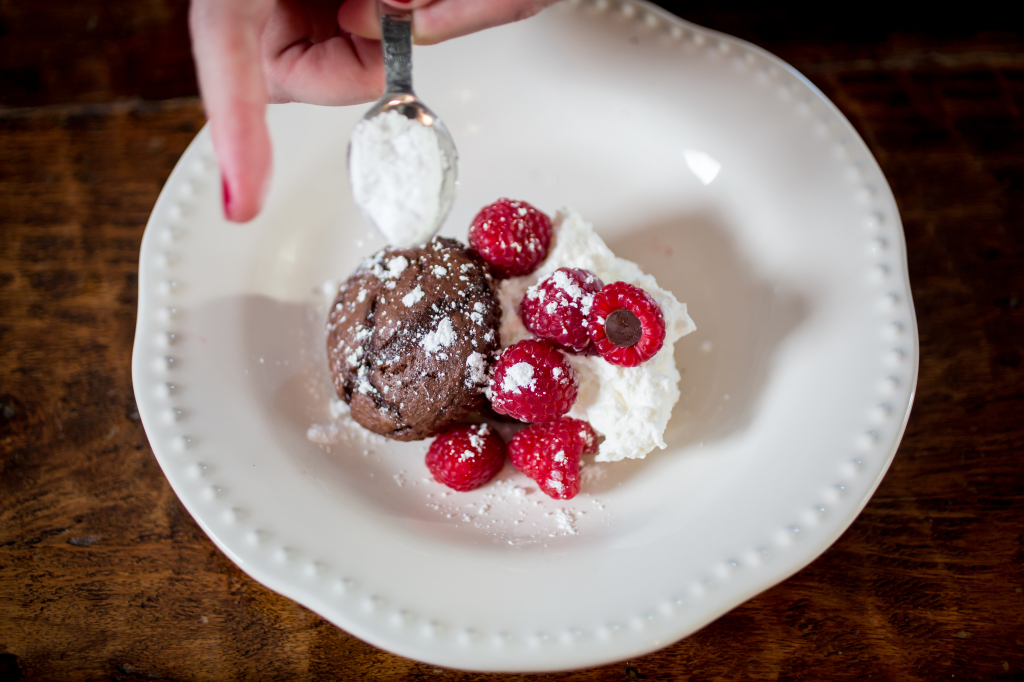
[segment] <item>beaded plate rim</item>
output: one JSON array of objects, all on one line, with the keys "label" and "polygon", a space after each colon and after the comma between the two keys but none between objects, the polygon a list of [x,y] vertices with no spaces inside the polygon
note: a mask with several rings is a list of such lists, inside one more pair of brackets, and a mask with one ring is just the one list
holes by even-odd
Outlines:
[{"label": "beaded plate rim", "polygon": [[[776,57],[741,40],[690,24],[643,0],[565,0],[562,10],[610,16],[624,26],[643,25],[647,38],[683,44],[698,50],[712,50],[792,92],[795,108],[817,119],[815,127],[840,133],[833,153],[849,160],[851,187],[865,208],[862,218],[869,260],[868,277],[875,287],[882,334],[890,346],[880,363],[879,393],[889,396],[868,407],[863,431],[838,464],[836,476],[817,506],[794,510],[791,523],[760,545],[709,565],[704,581],[680,586],[678,593],[639,609],[631,619],[562,632],[483,632],[471,626],[451,626],[436,618],[412,613],[382,594],[362,589],[358,577],[326,565],[304,548],[280,544],[251,517],[237,492],[227,490],[200,459],[202,446],[188,430],[188,407],[175,397],[177,365],[185,351],[179,347],[174,321],[182,312],[174,300],[182,281],[177,277],[175,249],[188,223],[190,202],[218,177],[207,127],[202,130],[176,166],[159,198],[147,226],[140,255],[139,308],[133,356],[133,377],[140,413],[154,452],[177,495],[218,547],[258,581],[315,610],[353,634],[390,651],[435,664],[487,671],[554,671],[602,664],[654,651],[680,639],[805,567],[846,530],[870,499],[891,464],[909,419],[917,380],[919,357],[916,320],[911,299],[902,224],[890,189],[869,150],[842,114],[812,83]],[[735,572],[772,564],[773,574],[752,588],[739,590],[716,608],[701,610],[698,624],[681,626],[680,613],[692,617],[692,602],[727,582]],[[842,512],[842,519],[830,516],[827,541],[816,542],[812,551],[799,544],[801,528],[820,524],[831,506]],[[411,629],[429,646],[429,655],[388,634]],[[872,475],[864,495],[853,504],[846,494],[846,483]],[[487,649],[489,663],[459,664],[471,649]],[[888,422],[894,436],[882,439],[875,426]],[[246,560],[248,552],[270,555],[270,562]],[[872,453],[870,466],[857,452]]]}]

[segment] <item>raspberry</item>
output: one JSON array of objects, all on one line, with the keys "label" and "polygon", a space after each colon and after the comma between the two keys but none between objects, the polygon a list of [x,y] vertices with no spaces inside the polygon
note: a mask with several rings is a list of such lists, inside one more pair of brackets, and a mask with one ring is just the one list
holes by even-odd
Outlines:
[{"label": "raspberry", "polygon": [[564,356],[550,340],[527,339],[507,348],[495,363],[489,386],[489,393],[493,409],[500,414],[506,414],[525,422],[543,422],[559,417],[571,408],[577,397],[578,384],[575,372]]},{"label": "raspberry", "polygon": [[544,493],[555,499],[570,499],[578,494],[580,486],[579,464],[581,455],[596,452],[597,442],[596,436],[587,422],[570,418],[561,418],[555,420],[530,426],[514,435],[508,447],[511,461],[515,467],[537,483]]},{"label": "raspberry", "polygon": [[425,459],[427,467],[436,481],[458,491],[467,491],[475,489],[490,481],[503,467],[507,449],[504,441],[485,424],[459,424],[447,430],[435,438],[429,448]]},{"label": "raspberry", "polygon": [[473,220],[468,233],[469,244],[490,264],[496,276],[502,278],[525,275],[531,273],[546,256],[551,236],[551,222],[549,217],[526,202],[503,198],[482,209]]},{"label": "raspberry", "polygon": [[588,327],[591,340],[603,358],[611,364],[633,367],[652,358],[662,347],[666,333],[663,313],[651,295],[639,287],[620,281],[606,285],[595,297],[591,307]]},{"label": "raspberry", "polygon": [[580,354],[585,353],[591,345],[588,329],[588,317],[595,294],[605,285],[594,273],[587,270],[572,268],[560,268],[527,290],[520,307],[520,315],[525,326],[536,335],[553,341],[567,351]]},{"label": "raspberry", "polygon": [[576,428],[575,437],[580,441],[583,455],[591,455],[597,453],[599,444],[597,435],[589,423],[585,421],[568,418],[565,418]]}]

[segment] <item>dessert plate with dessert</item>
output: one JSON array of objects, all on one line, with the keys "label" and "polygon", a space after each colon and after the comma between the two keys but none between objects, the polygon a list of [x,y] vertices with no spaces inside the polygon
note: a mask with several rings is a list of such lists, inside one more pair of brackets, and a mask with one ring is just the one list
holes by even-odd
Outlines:
[{"label": "dessert plate with dessert", "polygon": [[268,111],[276,162],[264,213],[248,225],[227,224],[219,206],[219,180],[207,130],[202,131],[177,164],[154,209],[143,240],[133,377],[139,409],[157,459],[182,503],[225,554],[256,579],[375,646],[436,665],[486,671],[552,671],[595,665],[641,655],[672,643],[804,567],[839,537],[869,500],[896,453],[911,406],[918,366],[917,335],[900,218],[890,190],[871,154],[841,113],[797,73],[757,47],[683,22],[643,2],[582,1],[556,5],[534,19],[417,51],[419,89],[444,116],[459,149],[461,178],[457,199],[438,239],[409,248],[387,248],[351,200],[344,149],[363,109],[280,105]]}]

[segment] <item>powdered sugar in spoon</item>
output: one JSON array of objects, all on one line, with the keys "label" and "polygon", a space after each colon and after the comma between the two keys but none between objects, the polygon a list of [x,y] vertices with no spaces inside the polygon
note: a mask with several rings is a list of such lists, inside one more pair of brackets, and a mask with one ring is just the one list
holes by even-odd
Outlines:
[{"label": "powdered sugar in spoon", "polygon": [[379,1],[386,82],[384,95],[375,103],[353,130],[348,151],[349,178],[354,198],[362,213],[392,245],[406,247],[425,242],[437,232],[450,210],[455,196],[458,157],[453,139],[443,123],[412,91],[412,67],[411,12],[399,10]]}]

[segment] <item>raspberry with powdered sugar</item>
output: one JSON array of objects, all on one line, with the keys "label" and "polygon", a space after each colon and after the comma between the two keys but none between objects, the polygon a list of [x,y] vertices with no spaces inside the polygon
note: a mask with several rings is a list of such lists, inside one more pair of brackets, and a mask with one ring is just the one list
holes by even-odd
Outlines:
[{"label": "raspberry with powdered sugar", "polygon": [[452,427],[434,439],[426,455],[425,463],[435,480],[457,491],[464,492],[476,489],[490,481],[503,467],[506,456],[506,444],[487,424],[465,424]]},{"label": "raspberry with powdered sugar", "polygon": [[505,350],[495,364],[489,387],[489,395],[493,409],[500,414],[505,414],[525,422],[542,422],[561,416],[571,408],[577,397],[578,385],[575,373],[565,357],[551,341],[538,339],[526,339]]},{"label": "raspberry with powdered sugar", "polygon": [[549,217],[526,202],[502,198],[480,210],[470,226],[468,237],[469,244],[488,263],[499,278],[519,276],[531,273],[547,254],[551,236],[551,222]]},{"label": "raspberry with powdered sugar", "polygon": [[597,438],[589,424],[580,420],[564,417],[530,426],[514,435],[508,447],[510,460],[517,469],[536,482],[543,492],[554,499],[571,499],[580,492],[580,457],[584,454],[593,454],[597,448]]},{"label": "raspberry with powdered sugar", "polygon": [[520,307],[520,315],[525,327],[541,338],[550,339],[569,352],[583,354],[589,349],[591,342],[588,326],[588,319],[594,298],[604,285],[602,281],[592,272],[577,268],[560,268],[527,290]]}]

